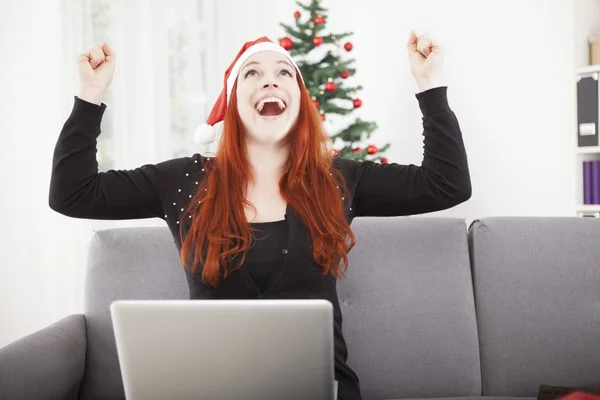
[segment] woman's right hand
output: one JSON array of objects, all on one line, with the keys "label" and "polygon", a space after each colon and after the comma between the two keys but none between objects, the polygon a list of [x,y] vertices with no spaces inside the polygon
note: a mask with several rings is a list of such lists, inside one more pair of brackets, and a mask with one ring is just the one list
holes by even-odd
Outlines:
[{"label": "woman's right hand", "polygon": [[107,89],[111,83],[115,68],[116,54],[107,43],[104,42],[99,44],[95,44],[87,50],[79,55],[77,60],[79,80],[79,92],[78,97],[89,102],[100,105]]}]

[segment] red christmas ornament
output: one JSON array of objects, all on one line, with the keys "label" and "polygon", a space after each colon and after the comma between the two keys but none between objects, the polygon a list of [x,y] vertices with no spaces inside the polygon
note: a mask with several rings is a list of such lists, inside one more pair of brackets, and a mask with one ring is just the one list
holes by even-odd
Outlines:
[{"label": "red christmas ornament", "polygon": [[335,82],[327,82],[325,85],[325,90],[328,92],[332,92],[336,90],[337,88]]},{"label": "red christmas ornament", "polygon": [[340,74],[340,76],[344,79],[348,78],[350,76],[350,72],[346,71],[342,71]]},{"label": "red christmas ornament", "polygon": [[353,46],[351,42],[346,42],[344,45],[345,50],[349,52],[350,51],[352,50]]},{"label": "red christmas ornament", "polygon": [[353,104],[354,108],[358,108],[362,106],[362,102],[359,98],[353,100]]},{"label": "red christmas ornament", "polygon": [[315,106],[315,107],[319,107],[319,101],[317,99],[313,99],[312,101]]},{"label": "red christmas ornament", "polygon": [[317,24],[322,24],[324,23],[324,19],[323,17],[319,15],[314,18],[314,23]]},{"label": "red christmas ornament", "polygon": [[293,44],[292,40],[288,37],[284,37],[279,40],[279,44],[286,50],[290,50],[293,48]]},{"label": "red christmas ornament", "polygon": [[359,147],[358,147],[352,150],[353,155],[354,154],[357,154],[361,152],[363,150]]},{"label": "red christmas ornament", "polygon": [[378,148],[377,147],[373,145],[369,145],[366,150],[368,154],[373,155],[377,153],[378,152]]},{"label": "red christmas ornament", "polygon": [[388,159],[386,157],[382,157],[381,159],[381,163],[388,163]]},{"label": "red christmas ornament", "polygon": [[330,152],[333,157],[336,157],[340,155],[338,154],[340,154],[338,150],[334,149],[333,148]]},{"label": "red christmas ornament", "polygon": [[299,11],[295,11],[294,14],[294,18],[299,19],[301,17],[301,13]]},{"label": "red christmas ornament", "polygon": [[325,114],[321,114],[321,118],[323,122],[324,120],[325,122],[326,118]]},{"label": "red christmas ornament", "polygon": [[323,38],[317,36],[312,39],[314,45],[317,46],[321,45],[323,42]]}]

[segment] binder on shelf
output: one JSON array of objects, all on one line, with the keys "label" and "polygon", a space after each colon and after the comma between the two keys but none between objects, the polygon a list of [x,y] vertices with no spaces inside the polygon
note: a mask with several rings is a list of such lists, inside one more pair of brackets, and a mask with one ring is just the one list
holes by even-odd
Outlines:
[{"label": "binder on shelf", "polygon": [[600,205],[600,161],[591,161],[583,161],[583,205]]},{"label": "binder on shelf", "polygon": [[583,161],[583,180],[584,186],[583,190],[584,194],[584,204],[587,205],[593,204],[592,194],[593,192],[593,161]]},{"label": "binder on shelf", "polygon": [[600,204],[600,161],[591,161],[592,165],[592,204]]},{"label": "binder on shelf", "polygon": [[598,83],[600,71],[591,71],[589,72],[583,72],[577,75],[577,120],[578,126],[577,133],[578,137],[577,142],[579,147],[599,146],[598,124],[599,108],[599,92]]}]

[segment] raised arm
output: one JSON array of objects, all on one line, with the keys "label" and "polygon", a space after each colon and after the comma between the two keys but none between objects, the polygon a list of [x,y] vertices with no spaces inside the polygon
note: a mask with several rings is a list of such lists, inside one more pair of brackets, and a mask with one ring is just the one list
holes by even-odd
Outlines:
[{"label": "raised arm", "polygon": [[75,97],[72,112],[66,121],[60,134],[54,150],[49,196],[49,205],[54,210],[69,217],[96,219],[133,219],[159,217],[163,216],[162,199],[173,184],[173,179],[179,175],[189,160],[182,158],[167,161],[154,165],[147,165],[131,170],[112,170],[98,173],[98,165],[96,157],[96,147],[102,116],[106,108],[105,104],[97,105]]},{"label": "raised arm", "polygon": [[183,169],[189,160],[182,158],[168,161],[155,165],[146,165],[133,170],[115,170],[99,173],[96,155],[97,138],[100,134],[102,117],[106,108],[102,100],[106,91],[112,80],[115,66],[116,56],[114,51],[106,44],[93,46],[78,56],[77,62],[80,82],[79,95],[75,96],[73,108],[61,131],[55,147],[53,160],[49,194],[49,204],[52,209],[60,213],[71,217],[95,219],[131,219],[157,217],[163,216],[162,199],[173,184],[173,180]]},{"label": "raised arm", "polygon": [[446,87],[440,84],[439,72],[442,64],[443,52],[441,46],[426,35],[417,36],[412,30],[407,45],[411,69],[420,91],[416,95],[423,118],[424,155],[421,165],[381,164],[370,162],[364,162],[352,168],[356,185],[354,200],[355,216],[400,216],[426,213],[451,208],[469,199],[471,195],[471,182],[466,152],[460,127],[457,118],[449,106]]},{"label": "raised arm", "polygon": [[469,199],[471,195],[471,184],[466,152],[457,118],[448,105],[446,94],[447,87],[438,87],[416,94],[423,115],[424,157],[421,165],[404,165],[396,163],[382,164],[366,161],[356,165],[353,169],[357,184],[354,196],[355,216],[401,216],[426,213],[451,208]]}]

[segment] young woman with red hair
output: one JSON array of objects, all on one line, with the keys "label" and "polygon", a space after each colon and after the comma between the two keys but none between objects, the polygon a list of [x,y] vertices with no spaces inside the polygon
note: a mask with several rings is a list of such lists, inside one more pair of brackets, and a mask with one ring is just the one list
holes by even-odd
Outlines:
[{"label": "young woman with red hair", "polygon": [[225,74],[223,90],[204,126],[196,133],[207,144],[219,136],[219,147],[214,158],[197,154],[125,171],[97,172],[96,143],[105,106],[102,99],[114,73],[116,54],[106,43],[94,46],[79,56],[80,91],[74,100],[74,107],[61,132],[55,149],[49,200],[52,209],[67,216],[78,218],[107,219],[162,218],[173,233],[187,275],[191,299],[326,299],[334,306],[335,368],[339,399],[361,400],[359,379],[347,363],[347,350],[342,331],[342,318],[335,285],[347,267],[347,255],[356,241],[350,226],[353,218],[361,216],[401,216],[431,212],[456,206],[471,197],[471,187],[467,158],[458,122],[447,101],[446,90],[438,81],[443,56],[441,48],[426,35],[418,36],[412,30],[407,45],[411,69],[419,88],[416,97],[423,115],[424,157],[421,166],[352,161],[331,156],[319,113],[310,98],[297,65],[285,50],[265,37],[244,44]]}]

